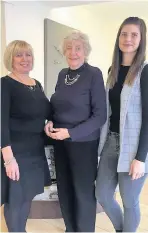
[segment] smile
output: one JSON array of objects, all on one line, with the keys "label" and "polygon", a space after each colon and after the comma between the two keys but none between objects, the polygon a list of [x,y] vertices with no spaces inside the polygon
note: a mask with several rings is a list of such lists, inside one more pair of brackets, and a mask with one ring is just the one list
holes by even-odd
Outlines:
[{"label": "smile", "polygon": [[133,46],[134,45],[128,44],[124,44],[124,46],[129,47]]},{"label": "smile", "polygon": [[73,61],[78,60],[78,58],[70,58],[68,59]]},{"label": "smile", "polygon": [[26,67],[30,64],[20,64],[21,66]]}]

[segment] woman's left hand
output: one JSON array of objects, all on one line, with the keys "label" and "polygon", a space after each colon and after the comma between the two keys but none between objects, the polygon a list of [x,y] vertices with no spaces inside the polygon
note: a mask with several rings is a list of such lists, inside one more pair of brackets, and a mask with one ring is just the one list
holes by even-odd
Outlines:
[{"label": "woman's left hand", "polygon": [[69,129],[63,128],[57,128],[55,129],[54,127],[54,132],[50,132],[49,134],[52,139],[58,140],[62,140],[66,139],[70,137],[68,130]]},{"label": "woman's left hand", "polygon": [[145,169],[145,163],[138,160],[134,159],[131,164],[129,174],[130,176],[131,174],[132,180],[135,180],[141,178],[143,175],[144,177]]}]

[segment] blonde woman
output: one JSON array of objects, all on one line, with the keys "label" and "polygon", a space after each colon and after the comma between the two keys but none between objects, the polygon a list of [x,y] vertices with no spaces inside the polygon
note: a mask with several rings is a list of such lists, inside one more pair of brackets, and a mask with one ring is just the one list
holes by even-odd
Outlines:
[{"label": "blonde woman", "polygon": [[44,185],[50,184],[50,176],[47,162],[44,150],[44,130],[45,120],[50,118],[50,104],[44,93],[40,83],[37,80],[30,78],[29,74],[33,67],[34,59],[33,51],[31,45],[24,41],[16,40],[10,43],[7,47],[4,56],[4,61],[6,68],[10,73],[6,76],[1,78],[1,107],[2,111],[1,118],[1,144],[2,150],[1,187],[1,204],[4,204],[4,213],[6,222],[9,232],[26,232],[25,228],[31,205],[32,198],[38,194],[44,192]]},{"label": "blonde woman", "polygon": [[[148,64],[145,60],[146,50],[146,26],[144,21],[137,17],[130,17],[125,19],[119,29],[115,45],[112,64],[109,73],[107,85],[107,100],[108,114],[107,121],[102,130],[101,134],[99,150],[100,160],[96,185],[96,196],[101,205],[103,206],[104,210],[110,219],[114,227],[117,232],[135,232],[138,227],[140,220],[139,197],[148,172]],[[114,193],[118,183],[119,185],[119,189],[123,204],[123,214],[118,204],[114,198]]]},{"label": "blonde woman", "polygon": [[95,182],[97,169],[98,159],[97,153],[100,134],[100,129],[106,120],[106,105],[105,92],[102,74],[99,68],[91,66],[87,62],[89,54],[91,49],[88,37],[83,33],[75,30],[64,39],[63,48],[63,54],[65,55],[69,68],[62,69],[59,75],[55,92],[51,98],[51,103],[53,111],[53,122],[48,123],[45,128],[46,134],[55,140],[55,159],[59,199],[63,216],[65,223],[67,232],[91,232],[95,231],[96,206],[95,191]]}]

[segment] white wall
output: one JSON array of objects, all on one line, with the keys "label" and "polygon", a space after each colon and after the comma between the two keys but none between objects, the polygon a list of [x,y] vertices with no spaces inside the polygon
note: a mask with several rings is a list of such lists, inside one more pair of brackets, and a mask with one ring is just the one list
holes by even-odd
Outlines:
[{"label": "white wall", "polygon": [[45,5],[45,6],[40,3],[37,3],[31,4],[31,2],[22,2],[22,4],[19,2],[14,2],[14,4],[8,3],[5,4],[6,30],[6,40],[7,44],[13,40],[20,39],[25,40],[33,46],[35,55],[35,65],[33,70],[31,76],[42,82],[42,85],[44,82],[44,18],[46,18],[49,13],[50,9],[49,7]]},{"label": "white wall", "polygon": [[107,49],[106,42],[105,42],[107,38],[104,37],[103,33],[100,34],[99,32],[103,32],[104,23],[102,23],[102,20],[96,20],[96,16],[94,16],[93,11],[90,11],[89,8],[90,7],[86,8],[84,6],[81,6],[77,7],[73,7],[58,9],[54,9],[50,11],[49,18],[60,23],[70,26],[76,29],[82,30],[83,32],[87,33],[90,39],[90,42],[92,46],[92,51],[90,55],[89,63],[94,65],[97,66],[101,67],[101,69],[105,70],[106,66],[105,62],[104,61],[104,57],[107,64],[109,61],[109,57],[107,56],[108,52]]},{"label": "white wall", "polygon": [[13,40],[18,39],[22,39],[27,41],[32,44],[35,54],[35,66],[32,75],[35,78],[44,83],[44,26],[43,22],[44,18],[49,18],[58,22],[86,32],[89,36],[92,47],[92,51],[89,62],[93,65],[99,66],[102,70],[104,75],[104,79],[106,79],[108,67],[110,66],[113,48],[116,35],[118,28],[121,23],[126,17],[133,16],[137,16],[141,17],[145,19],[148,27],[148,15],[147,11],[148,7],[148,2],[135,2],[129,3],[125,2],[117,3],[106,3],[96,4],[85,6],[79,6],[64,8],[54,9],[50,9],[48,5],[42,5],[38,3],[30,4],[27,1],[22,4],[15,2],[14,5],[10,4],[6,4],[6,42],[8,43]]},{"label": "white wall", "polygon": [[[105,81],[107,77],[107,72],[109,67],[111,63],[113,50],[117,31],[120,25],[124,19],[130,16],[138,16],[142,18],[146,21],[147,27],[148,29],[148,2],[139,1],[139,2],[124,2],[119,2],[98,4],[94,4],[86,6],[80,6],[58,9],[54,9],[50,11],[49,18],[58,22],[81,30],[87,33],[89,36],[92,47],[92,52],[90,56],[89,63],[93,65],[99,66],[103,72],[104,77]],[[148,49],[147,51],[147,58],[148,56]]]}]

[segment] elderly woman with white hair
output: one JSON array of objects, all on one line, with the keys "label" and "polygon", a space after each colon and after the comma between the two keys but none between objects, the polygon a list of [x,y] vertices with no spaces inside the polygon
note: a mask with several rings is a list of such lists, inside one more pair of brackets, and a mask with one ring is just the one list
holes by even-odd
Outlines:
[{"label": "elderly woman with white hair", "polygon": [[45,127],[46,134],[55,140],[55,158],[57,181],[58,192],[61,209],[65,223],[67,232],[93,232],[95,229],[96,207],[95,190],[95,181],[97,172],[98,158],[98,146],[100,134],[100,129],[106,121],[106,102],[104,84],[101,72],[99,68],[91,66],[87,62],[91,47],[87,35],[79,31],[74,31],[64,39],[63,48],[63,54],[65,55],[69,68],[62,69],[59,74],[55,92],[51,97],[51,102],[53,114],[53,121],[49,121]]}]

